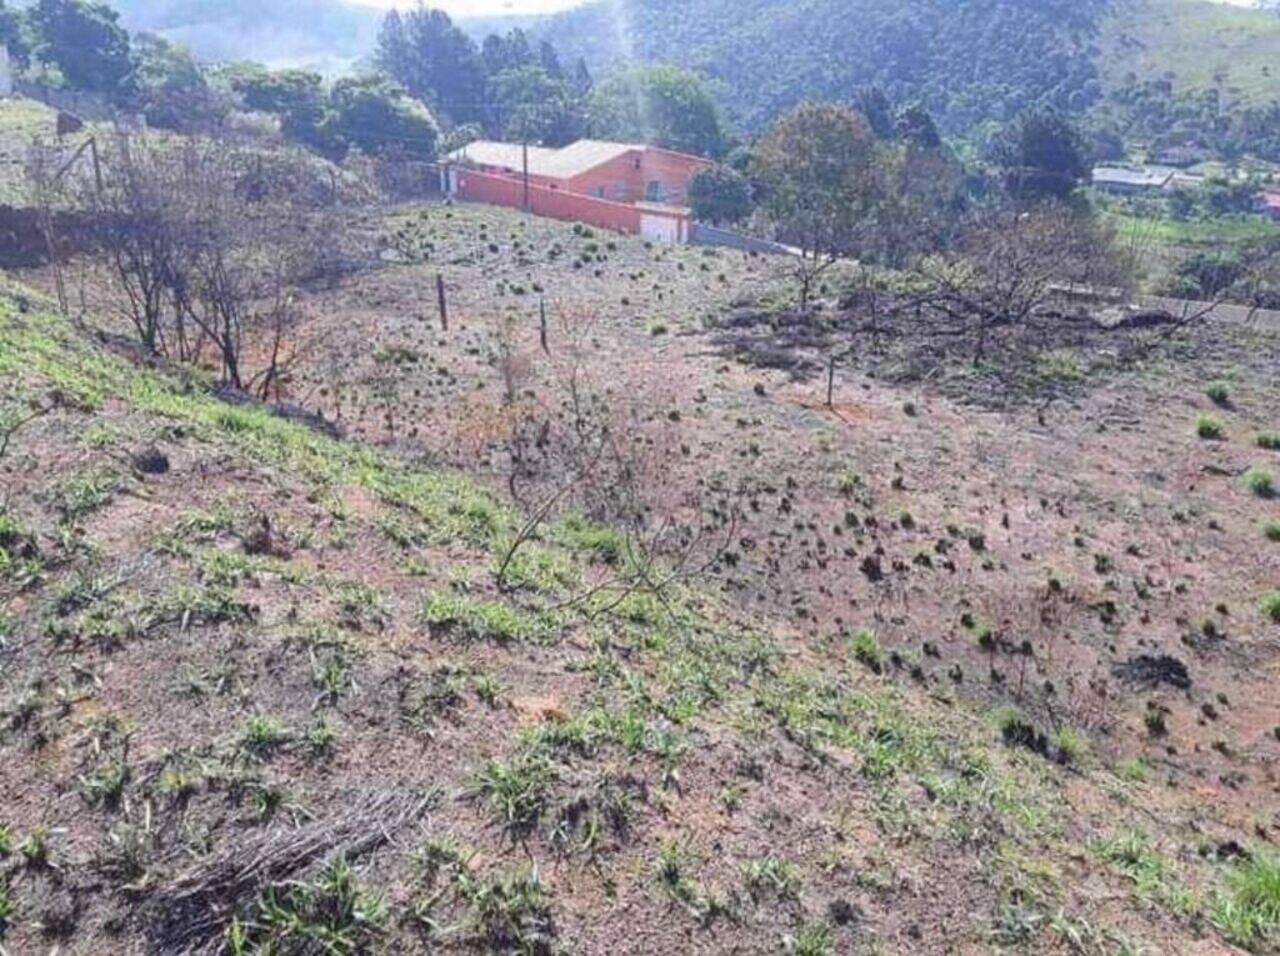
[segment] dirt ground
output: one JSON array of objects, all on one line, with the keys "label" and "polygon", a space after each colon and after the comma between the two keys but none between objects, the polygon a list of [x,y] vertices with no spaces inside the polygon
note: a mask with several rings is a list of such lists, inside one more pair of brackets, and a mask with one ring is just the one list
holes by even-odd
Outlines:
[{"label": "dirt ground", "polygon": [[[200,945],[223,946],[233,912],[254,945],[276,933],[283,951],[306,951],[249,891],[229,889],[226,860],[285,858],[282,842],[327,833],[326,850],[271,875],[309,881],[371,799],[406,825],[355,859],[360,885],[381,893],[388,912],[366,936],[358,925],[339,949],[624,952],[1232,951],[1217,905],[1237,857],[1280,839],[1280,628],[1259,602],[1280,584],[1280,546],[1263,533],[1280,505],[1245,486],[1248,469],[1280,470],[1280,455],[1256,442],[1280,429],[1280,332],[1213,323],[1116,361],[1105,342],[1055,350],[1043,363],[1045,400],[1000,395],[980,367],[941,362],[934,378],[911,379],[884,356],[864,355],[839,367],[828,408],[821,349],[797,340],[770,368],[746,362],[725,336],[744,307],[783,310],[791,294],[783,262],[733,253],[663,248],[492,209],[427,205],[366,225],[388,237],[381,266],[303,298],[312,325],[305,359],[287,400],[332,421],[351,441],[335,444],[273,418],[157,398],[128,373],[108,373],[33,345],[30,319],[10,308],[16,379],[34,395],[91,382],[107,399],[33,422],[2,466],[8,505],[43,568],[37,585],[6,580],[1,821],[14,835],[2,863],[15,911],[3,944],[25,951],[173,951],[182,934],[161,911],[217,926]],[[683,584],[675,610],[545,617],[576,586],[608,576],[609,563],[559,529],[540,542],[520,593],[495,589],[493,563],[518,522],[504,498],[510,463],[502,448],[504,342],[523,397],[556,416],[569,340],[580,343],[590,378],[650,441],[654,507],[732,500],[740,517],[708,572]],[[104,316],[104,291],[89,276],[83,301]],[[137,456],[161,449],[168,469],[149,475]],[[1221,438],[1198,437],[1198,416],[1218,419]],[[448,328],[437,313],[436,275],[447,287]],[[33,858],[31,833],[44,832],[49,859]],[[185,876],[204,887],[195,903],[179,894]]]},{"label": "dirt ground", "polygon": [[[1280,516],[1276,500],[1253,495],[1240,480],[1251,467],[1275,467],[1280,459],[1254,440],[1280,428],[1280,329],[1212,323],[1121,368],[1108,367],[1103,341],[1070,358],[1067,389],[1047,387],[1048,401],[1013,400],[996,411],[963,401],[965,385],[987,402],[981,376],[964,369],[943,389],[930,382],[885,384],[882,369],[839,368],[833,408],[826,407],[824,374],[797,381],[793,370],[757,370],[728,359],[718,334],[735,302],[784,300],[789,291],[783,263],[721,251],[648,249],[635,241],[577,237],[563,227],[490,210],[434,208],[407,218],[436,246],[429,263],[372,274],[314,304],[337,332],[343,394],[376,395],[374,351],[404,348],[421,356],[394,385],[398,446],[429,459],[474,468],[478,461],[460,450],[458,410],[500,400],[501,381],[493,366],[495,329],[504,318],[519,323],[529,363],[543,362],[534,340],[541,300],[565,322],[591,322],[595,375],[619,396],[641,396],[668,424],[687,453],[665,464],[670,479],[690,488],[712,474],[752,489],[732,565],[717,568],[717,583],[739,607],[783,620],[814,640],[871,626],[888,646],[915,657],[936,690],[1008,698],[1096,734],[1120,758],[1145,753],[1181,785],[1205,787],[1222,803],[1264,807],[1275,798],[1280,702],[1267,690],[1276,673],[1279,634],[1256,605],[1280,579],[1280,552],[1262,535],[1263,524]],[[1117,678],[1116,670],[1140,656],[1176,656],[1189,668],[1191,688],[1145,687]],[[331,399],[311,400],[358,435],[391,442],[375,409],[350,422]],[[445,276],[455,319],[447,335],[437,328],[435,273]],[[1169,738],[1148,741],[1143,720],[1153,706],[1171,709]],[[1196,436],[1198,415],[1222,418],[1227,434],[1211,442]],[[608,260],[574,268],[575,254],[598,247]],[[1209,384],[1229,384],[1228,408],[1205,396]],[[873,583],[860,568],[868,556],[878,558],[884,576]],[[548,269],[544,254],[558,245],[568,250]]]}]

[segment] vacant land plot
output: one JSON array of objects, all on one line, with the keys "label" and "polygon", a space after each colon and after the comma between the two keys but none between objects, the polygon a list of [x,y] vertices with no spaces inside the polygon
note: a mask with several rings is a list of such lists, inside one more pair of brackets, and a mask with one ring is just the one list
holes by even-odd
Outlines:
[{"label": "vacant land plot", "polygon": [[[498,210],[434,205],[364,222],[382,241],[382,266],[307,295],[308,345],[287,397],[346,433],[345,440],[210,396],[199,380],[136,367],[12,289],[0,307],[0,401],[17,428],[4,455],[0,776],[5,942],[24,952],[58,943],[66,950],[278,945],[544,952],[1063,950],[1223,951],[1230,941],[1265,951],[1278,929],[1256,889],[1274,876],[1280,743],[1277,500],[1280,335],[1263,329],[1213,324],[1170,337],[1057,341],[1006,391],[998,369],[940,351],[931,363],[888,345],[844,355],[828,406],[825,363],[843,333],[835,292],[817,318],[793,317],[785,262],[697,249],[668,249]],[[597,397],[644,467],[641,496],[651,518],[704,514],[719,536],[692,572],[655,589],[626,532],[591,515],[553,513],[506,566],[529,512],[556,494],[556,481],[517,461],[512,409],[555,432],[576,421],[584,394]],[[84,274],[91,315],[107,315],[98,276]],[[437,275],[445,282],[448,324],[438,314]]]}]

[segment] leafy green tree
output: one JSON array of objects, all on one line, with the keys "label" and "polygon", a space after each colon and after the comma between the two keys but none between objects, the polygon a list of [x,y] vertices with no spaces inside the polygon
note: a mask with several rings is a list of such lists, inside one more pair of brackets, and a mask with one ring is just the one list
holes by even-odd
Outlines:
[{"label": "leafy green tree", "polygon": [[118,14],[107,5],[96,0],[39,0],[28,12],[29,24],[38,41],[33,52],[40,62],[57,70],[69,87],[112,95],[128,92],[133,66],[128,33],[118,23]]},{"label": "leafy green tree", "polygon": [[1083,183],[1090,173],[1089,157],[1081,136],[1074,124],[1062,113],[1052,109],[1033,111],[1025,114],[998,134],[991,145],[990,154],[1002,173],[1007,190],[1015,198],[1029,200],[1066,199]]},{"label": "leafy green tree", "polygon": [[895,124],[895,131],[897,138],[919,149],[926,150],[939,150],[942,146],[942,139],[933,117],[929,111],[920,105],[911,105],[900,111]]},{"label": "leafy green tree", "polygon": [[486,88],[486,72],[484,62],[470,37],[456,26],[444,11],[428,9],[420,3],[417,8],[406,13],[393,10],[383,21],[375,54],[375,64],[397,82],[412,96],[448,116],[453,122],[462,123],[485,120],[484,99]]},{"label": "leafy green tree", "polygon": [[325,92],[321,75],[301,69],[270,70],[260,64],[250,62],[231,65],[223,73],[226,82],[241,98],[246,109],[281,115],[303,113],[318,118],[324,107]]},{"label": "leafy green tree", "polygon": [[535,59],[527,34],[519,28],[512,30],[505,35],[491,34],[482,42],[481,55],[485,69],[490,76],[504,72],[534,65]]},{"label": "leafy green tree", "polygon": [[727,150],[729,138],[718,108],[706,84],[697,74],[669,65],[635,66],[612,76],[595,88],[589,103],[590,124],[593,134],[603,138],[642,142],[702,156],[719,157]]},{"label": "leafy green tree", "polygon": [[137,101],[149,124],[155,127],[187,131],[209,126],[227,113],[226,105],[221,103],[210,88],[203,72],[185,48],[150,33],[139,33],[133,37],[134,81],[137,91]]},{"label": "leafy green tree", "polygon": [[714,224],[739,222],[749,216],[753,208],[750,184],[746,176],[727,165],[717,164],[698,171],[691,179],[688,188],[688,198],[696,218]]},{"label": "leafy green tree", "polygon": [[880,139],[888,140],[894,138],[896,131],[892,106],[882,87],[876,85],[860,89],[854,98],[854,105],[866,118],[872,129]]},{"label": "leafy green tree", "polygon": [[796,272],[800,287],[800,308],[807,308],[814,282],[844,256],[856,254],[865,239],[880,196],[877,162],[880,151],[875,133],[862,113],[839,105],[807,103],[782,116],[755,146],[755,175],[765,190],[766,206],[783,240],[800,248]]},{"label": "leafy green tree", "polygon": [[300,69],[269,70],[256,62],[229,65],[223,72],[223,79],[238,96],[247,109],[274,114],[280,117],[282,133],[290,139],[325,153],[343,150],[343,146],[332,141],[324,131],[327,106],[327,94],[320,74]]},{"label": "leafy green tree", "polygon": [[545,72],[554,79],[563,80],[565,75],[558,53],[550,42],[544,40],[539,43],[538,63]]},{"label": "leafy green tree", "polygon": [[0,0],[0,44],[6,47],[14,60],[21,66],[25,66],[30,52],[29,38],[25,29],[24,19],[19,11],[8,8],[3,0]]},{"label": "leafy green tree", "polygon": [[1216,297],[1244,277],[1246,270],[1245,263],[1238,254],[1227,251],[1197,252],[1183,261],[1174,270],[1175,280],[1178,284],[1177,291],[1193,298],[1209,300]]},{"label": "leafy green tree", "polygon": [[373,74],[364,76],[344,78],[335,82],[330,94],[327,114],[321,128],[326,140],[333,144],[332,151],[355,148],[369,155],[401,154],[423,159],[433,159],[441,130],[425,105],[409,96],[403,88],[387,77]]},{"label": "leafy green tree", "polygon": [[576,97],[584,99],[589,96],[594,88],[594,79],[585,60],[580,57],[576,62],[571,83],[571,89]]},{"label": "leafy green tree", "polygon": [[581,125],[574,100],[565,83],[549,75],[542,67],[531,65],[501,72],[491,79],[489,89],[491,102],[496,116],[496,127],[503,138],[514,141],[540,142],[552,146],[562,146],[579,138]]}]

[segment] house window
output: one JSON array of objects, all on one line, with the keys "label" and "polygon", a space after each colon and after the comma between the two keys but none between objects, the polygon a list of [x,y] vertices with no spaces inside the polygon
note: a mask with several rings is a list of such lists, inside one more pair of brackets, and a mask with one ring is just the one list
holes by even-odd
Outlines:
[{"label": "house window", "polygon": [[594,195],[598,198],[603,199],[607,198],[607,186],[597,186]]},{"label": "house window", "polygon": [[646,202],[662,203],[665,198],[665,190],[661,182],[655,180],[648,183],[646,187],[645,198]]}]

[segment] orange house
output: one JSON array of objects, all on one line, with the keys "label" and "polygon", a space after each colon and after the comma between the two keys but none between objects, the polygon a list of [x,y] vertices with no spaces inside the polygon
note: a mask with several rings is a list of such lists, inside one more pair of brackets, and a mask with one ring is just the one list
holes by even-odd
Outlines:
[{"label": "orange house", "polygon": [[556,149],[480,140],[450,154],[442,174],[443,191],[462,199],[527,209],[534,214],[599,226],[666,243],[683,243],[689,240],[692,215],[687,206],[688,183],[695,172],[711,164],[706,159],[649,146],[584,140]]}]

